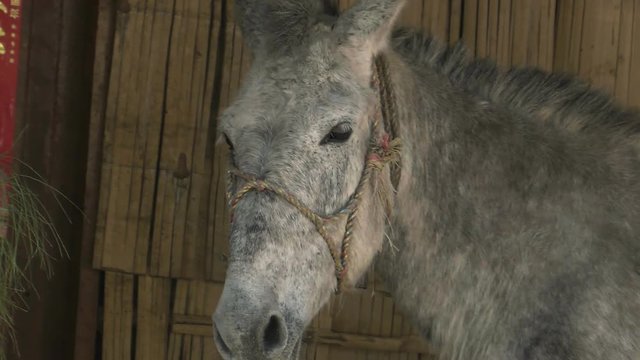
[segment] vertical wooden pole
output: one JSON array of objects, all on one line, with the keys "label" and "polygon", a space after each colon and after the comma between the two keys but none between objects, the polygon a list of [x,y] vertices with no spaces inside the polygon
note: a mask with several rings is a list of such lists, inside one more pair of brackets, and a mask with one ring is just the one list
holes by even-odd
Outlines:
[{"label": "vertical wooden pole", "polygon": [[[17,94],[15,110],[15,157],[39,173],[49,185],[63,193],[70,201],[82,208],[84,196],[92,77],[97,2],[82,0],[0,0],[7,5],[21,3],[22,37],[15,45],[21,49],[17,80]],[[83,214],[66,204],[63,212],[47,187],[34,183],[29,186],[38,196],[49,213],[69,253],[68,258],[57,253],[53,266],[54,276],[49,278],[35,266],[27,270],[37,293],[26,294],[26,304],[28,311],[15,313],[16,333],[20,354],[9,354],[9,359],[73,359],[76,328],[76,313],[80,301],[78,297],[81,262],[80,255],[83,249]],[[18,164],[14,164],[16,173],[29,172]],[[95,329],[83,328],[83,335],[95,334]],[[99,284],[83,282],[83,290]],[[84,314],[95,319],[97,314]],[[0,77],[6,73],[0,70]]]}]

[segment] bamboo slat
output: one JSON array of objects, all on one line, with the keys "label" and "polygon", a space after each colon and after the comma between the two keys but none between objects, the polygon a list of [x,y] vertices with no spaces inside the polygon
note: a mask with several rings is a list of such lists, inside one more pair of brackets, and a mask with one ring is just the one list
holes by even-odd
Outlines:
[{"label": "bamboo slat", "polygon": [[[630,60],[631,67],[629,79],[629,87],[627,91],[627,103],[640,108],[640,0],[636,0],[634,3],[633,12],[634,14],[633,19],[633,23],[628,26],[633,26],[633,33],[629,40],[632,45]],[[621,81],[625,80],[621,77]]]},{"label": "bamboo slat", "polygon": [[488,48],[489,26],[489,0],[478,0],[477,26],[476,41],[476,57],[481,58],[485,58],[489,56]]},{"label": "bamboo slat", "polygon": [[559,19],[555,36],[556,38],[554,62],[554,69],[558,71],[567,72],[573,67],[570,62],[571,56],[571,47],[575,33],[573,31],[575,27],[574,23],[574,19],[577,15],[574,10],[576,0],[559,0],[556,12],[557,19]]},{"label": "bamboo slat", "polygon": [[119,360],[131,358],[131,349],[133,338],[133,325],[134,307],[133,300],[134,276],[127,274],[108,272],[105,275],[104,318],[102,344],[102,359],[107,360]]},{"label": "bamboo slat", "polygon": [[583,27],[582,44],[582,53],[579,74],[594,85],[610,93],[614,91],[615,85],[615,75],[617,66],[621,0],[594,0],[585,8],[584,23],[590,25]]},{"label": "bamboo slat", "polygon": [[463,17],[463,0],[451,0],[450,9],[450,16],[449,39],[449,43],[454,44],[461,40],[462,35]]},{"label": "bamboo slat", "polygon": [[633,42],[634,0],[623,0],[621,6],[620,12],[619,31],[618,54],[617,59],[615,81],[615,96],[619,99],[621,103],[628,104],[629,100],[629,91],[630,83],[629,78],[634,65],[631,61]]},{"label": "bamboo slat", "polygon": [[204,156],[209,132],[215,132],[209,119],[209,99],[204,95],[213,91],[206,88],[213,86],[212,77],[209,73],[213,60],[207,55],[211,47],[217,47],[210,40],[211,28],[216,26],[215,19],[214,8],[211,1],[182,0],[176,3],[175,17],[168,67],[165,119],[163,126],[163,144],[159,160],[157,203],[150,264],[150,274],[158,276],[206,278],[206,258],[200,255],[211,239],[207,235],[208,191],[211,173],[210,158]]},{"label": "bamboo slat", "polygon": [[[585,11],[586,3],[585,5],[585,0],[573,0],[572,14],[563,14],[571,16],[571,25],[570,29],[571,39],[568,46],[568,67],[565,69],[560,69],[556,68],[556,70],[565,70],[565,71],[577,74],[579,70],[582,57],[582,39]],[[565,20],[562,16],[559,21]]]},{"label": "bamboo slat", "polygon": [[147,261],[146,251],[149,245],[155,187],[157,162],[163,114],[165,63],[161,60],[167,58],[167,40],[171,31],[172,17],[171,0],[157,0],[151,1],[133,0],[125,3],[117,11],[112,63],[105,118],[103,166],[94,262],[97,268],[118,270],[131,273],[145,273]]},{"label": "bamboo slat", "polygon": [[413,26],[413,27],[420,26],[422,22],[423,8],[430,2],[415,1],[407,3],[406,8],[401,17],[399,21],[402,25],[410,27]]},{"label": "bamboo slat", "polygon": [[144,360],[152,360],[165,359],[167,354],[168,330],[170,323],[170,304],[172,297],[172,280],[164,278],[157,278],[146,276],[141,276],[137,278],[136,316],[135,359]]},{"label": "bamboo slat", "polygon": [[463,18],[462,33],[462,40],[464,44],[469,50],[472,55],[477,55],[476,48],[477,50],[477,34],[478,12],[478,0],[464,0],[463,6],[464,12]]}]

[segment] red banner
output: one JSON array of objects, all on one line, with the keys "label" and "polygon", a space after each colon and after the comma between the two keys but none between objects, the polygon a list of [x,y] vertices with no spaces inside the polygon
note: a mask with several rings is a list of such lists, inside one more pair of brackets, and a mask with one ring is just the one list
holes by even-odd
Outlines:
[{"label": "red banner", "polygon": [[15,116],[18,69],[18,62],[20,46],[20,35],[22,12],[21,2],[24,0],[0,0],[0,169],[6,173],[10,171],[13,152],[13,147],[15,127]]}]

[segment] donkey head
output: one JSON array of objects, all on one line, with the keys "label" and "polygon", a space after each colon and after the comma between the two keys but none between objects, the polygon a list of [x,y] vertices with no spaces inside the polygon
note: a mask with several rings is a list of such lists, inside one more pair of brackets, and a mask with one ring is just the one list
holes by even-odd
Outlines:
[{"label": "donkey head", "polygon": [[[378,135],[373,124],[377,111],[377,95],[370,85],[373,57],[385,49],[390,30],[402,6],[402,0],[362,0],[338,18],[322,0],[235,0],[236,13],[244,35],[254,54],[254,63],[237,98],[221,118],[219,132],[231,150],[231,166],[243,175],[230,179],[230,193],[233,199],[233,220],[230,237],[230,254],[225,287],[214,317],[215,337],[218,348],[225,359],[296,359],[304,329],[337,287],[335,264],[329,249],[341,247],[345,232],[346,215],[337,216],[325,226],[328,237],[323,237],[304,211],[322,215],[334,215],[349,202],[360,183],[370,142]],[[388,171],[365,182],[353,229],[345,283],[352,283],[362,276],[384,243],[385,206],[378,193],[391,190]],[[247,191],[247,182],[259,184]],[[267,184],[271,191],[262,191]]]}]

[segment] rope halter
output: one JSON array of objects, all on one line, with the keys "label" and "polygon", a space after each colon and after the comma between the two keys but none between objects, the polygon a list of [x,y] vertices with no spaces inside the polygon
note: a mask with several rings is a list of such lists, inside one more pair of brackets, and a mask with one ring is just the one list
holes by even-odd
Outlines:
[{"label": "rope halter", "polygon": [[[335,274],[337,281],[337,292],[342,291],[349,263],[351,241],[353,237],[354,226],[359,210],[366,184],[370,182],[373,177],[380,174],[387,164],[392,164],[391,174],[393,183],[397,188],[397,181],[393,178],[399,178],[399,169],[398,162],[400,157],[401,143],[400,138],[394,138],[392,134],[397,134],[397,129],[394,108],[395,104],[385,60],[380,56],[375,59],[372,86],[378,89],[380,97],[380,102],[373,121],[372,134],[362,174],[355,191],[343,207],[331,215],[322,215],[314,211],[285,189],[246,173],[232,166],[228,170],[228,180],[227,199],[230,210],[231,222],[233,222],[234,212],[239,202],[251,192],[268,192],[274,194],[283,199],[296,209],[314,225],[318,233],[325,241],[335,265]],[[338,220],[343,214],[348,214],[342,241],[339,247],[327,230],[327,225]],[[236,178],[245,181],[242,186],[234,195],[232,191],[233,182]],[[388,218],[390,214],[389,195],[387,192],[386,210]],[[379,120],[380,116],[384,122],[384,127],[380,128]]]}]

